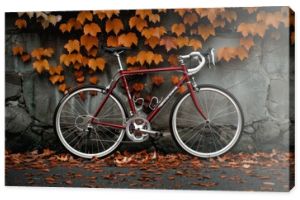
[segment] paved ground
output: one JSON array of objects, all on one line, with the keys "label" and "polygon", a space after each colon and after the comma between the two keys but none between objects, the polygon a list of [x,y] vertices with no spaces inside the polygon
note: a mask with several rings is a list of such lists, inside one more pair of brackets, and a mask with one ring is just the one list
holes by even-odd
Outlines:
[{"label": "paved ground", "polygon": [[218,168],[209,165],[209,161],[205,161],[203,166],[199,168],[192,168],[184,162],[178,167],[165,170],[156,169],[155,167],[127,167],[105,166],[90,170],[90,167],[84,167],[94,161],[83,161],[86,163],[81,166],[69,166],[63,163],[45,170],[25,168],[13,169],[6,169],[5,176],[5,182],[7,186],[32,186],[77,187],[90,187],[113,188],[149,188],[172,189],[221,190],[243,190],[250,191],[254,190],[265,191],[289,191],[289,172],[288,168],[279,165],[270,167],[261,166],[241,168],[224,167]]}]

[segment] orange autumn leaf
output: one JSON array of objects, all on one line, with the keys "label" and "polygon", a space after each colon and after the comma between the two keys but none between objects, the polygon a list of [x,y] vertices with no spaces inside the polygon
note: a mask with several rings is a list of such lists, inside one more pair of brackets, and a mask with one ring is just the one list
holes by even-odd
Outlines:
[{"label": "orange autumn leaf", "polygon": [[83,83],[85,81],[85,77],[83,76],[79,76],[81,77],[76,78],[76,82],[81,83]]},{"label": "orange autumn leaf", "polygon": [[242,61],[247,58],[248,58],[249,54],[249,52],[243,47],[240,47],[236,48],[236,54],[238,58]]},{"label": "orange autumn leaf", "polygon": [[201,35],[201,36],[204,40],[205,41],[207,40],[209,36],[213,35],[214,37],[215,33],[215,29],[213,25],[199,25],[198,28],[198,34]]},{"label": "orange autumn leaf", "polygon": [[160,15],[158,14],[152,14],[147,17],[149,17],[149,21],[155,23],[160,22]]},{"label": "orange autumn leaf", "polygon": [[256,16],[257,23],[258,22],[259,22],[263,23],[268,26],[272,26],[277,29],[278,29],[279,25],[282,20],[283,17],[280,11],[273,12],[259,11]]},{"label": "orange autumn leaf", "polygon": [[239,25],[237,28],[237,32],[239,32],[245,37],[251,34],[251,35],[255,36],[256,35],[260,35],[258,36],[263,37],[266,31],[267,27],[265,24],[259,23],[244,23],[244,22],[240,24]]},{"label": "orange autumn leaf", "polygon": [[206,17],[207,17],[207,19],[211,22],[209,23],[213,23],[213,21],[215,21],[218,15],[225,11],[225,8],[198,8],[196,9],[195,10],[195,11],[201,18]]},{"label": "orange autumn leaf", "polygon": [[107,20],[106,23],[105,29],[107,33],[108,33],[112,31],[117,35],[120,31],[124,29],[124,26],[121,20],[116,18],[115,18],[111,20]]},{"label": "orange autumn leaf", "polygon": [[20,57],[23,53],[24,52],[24,48],[21,46],[16,46],[12,48],[12,52],[14,56],[20,55]]},{"label": "orange autumn leaf", "polygon": [[67,23],[64,23],[60,24],[59,29],[60,29],[62,33],[67,32],[71,32],[72,28],[74,28],[74,30],[80,30],[82,27],[81,23],[74,18],[70,18]]},{"label": "orange autumn leaf", "polygon": [[172,75],[171,78],[171,82],[173,85],[177,85],[178,84],[180,80],[179,76],[175,75]]},{"label": "orange autumn leaf", "polygon": [[160,40],[158,37],[151,36],[150,38],[146,39],[144,44],[147,45],[149,45],[153,50],[158,44],[159,46]]},{"label": "orange autumn leaf", "polygon": [[30,54],[26,53],[25,52],[22,56],[21,54],[21,59],[24,63],[29,62],[31,58]]},{"label": "orange autumn leaf", "polygon": [[232,47],[222,47],[224,48],[219,48],[217,51],[217,56],[218,60],[222,60],[222,59],[226,61],[227,62],[231,60],[232,59],[236,58],[237,54],[236,52],[236,48]]},{"label": "orange autumn leaf", "polygon": [[94,15],[95,13],[101,21],[102,20],[106,17],[109,19],[114,15],[118,16],[120,12],[119,10],[105,10],[101,11],[94,11]]},{"label": "orange autumn leaf", "polygon": [[126,47],[131,47],[133,44],[137,46],[138,42],[138,38],[135,33],[131,32],[127,33],[126,35],[126,33],[122,34],[118,37],[118,44],[121,45],[125,46]]},{"label": "orange autumn leaf", "polygon": [[176,66],[178,65],[178,56],[174,54],[173,54],[169,56],[168,59],[169,64]]},{"label": "orange autumn leaf", "polygon": [[186,26],[182,23],[176,24],[176,23],[172,25],[171,30],[171,31],[177,35],[178,36],[182,35],[186,30],[185,27]]},{"label": "orange autumn leaf", "polygon": [[52,57],[52,56],[54,52],[53,48],[36,48],[38,49],[34,49],[31,53],[31,55],[32,57],[38,59],[36,60],[40,60],[43,57],[50,57],[48,58]]},{"label": "orange autumn leaf", "polygon": [[92,76],[89,78],[89,82],[92,84],[96,84],[95,85],[98,83],[99,79],[99,77],[95,75],[96,76]]},{"label": "orange autumn leaf", "polygon": [[181,85],[178,89],[178,93],[183,94],[187,89],[185,85]]},{"label": "orange autumn leaf", "polygon": [[157,86],[160,86],[164,81],[164,77],[160,75],[154,75],[154,77],[153,75],[151,79],[153,84]]},{"label": "orange autumn leaf", "polygon": [[147,29],[143,29],[141,33],[142,37],[143,36],[147,39],[149,39],[151,37],[155,37],[159,38],[166,33],[166,29],[162,26],[158,26],[160,27],[152,27]]},{"label": "orange autumn leaf", "polygon": [[177,37],[176,42],[179,48],[181,48],[188,45],[189,43],[189,38],[188,37],[184,37],[180,36],[181,37]]},{"label": "orange autumn leaf", "polygon": [[50,66],[49,69],[49,74],[52,75],[56,75],[54,74],[60,75],[62,73],[63,69],[64,68],[60,65],[59,65],[55,67],[54,66]]},{"label": "orange autumn leaf", "polygon": [[153,62],[157,65],[162,62],[163,62],[163,58],[161,54],[154,54],[153,58]]},{"label": "orange autumn leaf", "polygon": [[144,84],[142,83],[134,83],[132,86],[133,89],[137,92],[139,92],[143,90],[144,88]]},{"label": "orange autumn leaf", "polygon": [[64,82],[62,85],[61,83],[58,87],[59,91],[64,92],[66,91],[67,87],[67,86]]},{"label": "orange autumn leaf", "polygon": [[92,21],[93,17],[92,13],[88,11],[81,11],[77,16],[77,21],[81,23],[82,25],[86,22],[84,21]]},{"label": "orange autumn leaf", "polygon": [[202,44],[201,41],[200,41],[196,39],[190,39],[188,46],[194,47],[193,48],[193,50],[197,50],[202,48]]},{"label": "orange autumn leaf", "polygon": [[225,27],[225,20],[223,19],[216,19],[211,23],[214,28],[220,27],[223,28]]},{"label": "orange autumn leaf", "polygon": [[27,27],[27,23],[25,19],[22,19],[20,18],[15,21],[15,25],[20,29],[26,28]]},{"label": "orange autumn leaf", "polygon": [[94,23],[89,23],[91,24],[86,24],[84,27],[84,34],[86,35],[90,34],[89,35],[96,37],[97,35],[97,33],[101,32],[101,29],[98,24]]},{"label": "orange autumn leaf", "polygon": [[254,46],[254,44],[253,37],[248,37],[244,38],[241,38],[240,41],[240,45],[244,47],[248,50],[253,46]]},{"label": "orange autumn leaf", "polygon": [[160,43],[161,46],[165,46],[165,47],[168,53],[171,49],[177,49],[177,41],[175,37],[167,36],[165,36],[161,38]]},{"label": "orange autumn leaf", "polygon": [[87,51],[90,51],[92,47],[98,47],[99,40],[97,39],[99,38],[89,35],[82,35],[80,39],[80,42],[82,46],[84,46]]},{"label": "orange autumn leaf", "polygon": [[154,53],[151,51],[141,51],[137,54],[136,59],[136,61],[140,63],[142,65],[144,65],[145,61],[146,62],[150,65],[152,62],[154,57]]},{"label": "orange autumn leaf", "polygon": [[78,40],[68,40],[68,43],[65,44],[64,47],[69,53],[73,53],[71,52],[75,51],[79,52],[80,50],[80,44]]},{"label": "orange autumn leaf", "polygon": [[61,75],[53,75],[49,77],[50,82],[54,85],[56,83],[62,83],[65,79],[65,77]]},{"label": "orange autumn leaf", "polygon": [[226,9],[223,13],[222,11],[222,17],[228,21],[230,24],[232,21],[236,21],[237,17],[237,13],[233,10]]},{"label": "orange autumn leaf", "polygon": [[118,36],[108,36],[107,39],[107,46],[110,47],[115,47],[119,46],[118,41]]},{"label": "orange autumn leaf", "polygon": [[148,25],[147,21],[139,17],[135,16],[133,18],[132,16],[129,20],[129,25],[131,29],[134,27],[139,31],[141,32],[145,27],[148,27]]},{"label": "orange autumn leaf", "polygon": [[140,10],[136,10],[135,15],[141,17],[139,18],[145,19],[147,16],[152,15],[152,10],[148,9],[147,10],[139,9]]},{"label": "orange autumn leaf", "polygon": [[185,24],[189,24],[191,26],[196,23],[198,22],[198,17],[196,13],[189,13],[185,14],[185,15],[183,19],[183,23]]},{"label": "orange autumn leaf", "polygon": [[33,63],[33,68],[40,74],[45,70],[49,70],[49,64],[48,60],[44,59],[42,60],[38,60],[34,62]]},{"label": "orange autumn leaf", "polygon": [[135,64],[137,60],[136,56],[128,56],[126,60],[126,63],[129,64],[134,65]]},{"label": "orange autumn leaf", "polygon": [[98,52],[98,48],[93,47],[93,48],[88,51],[87,54],[87,55],[92,57],[96,57]]},{"label": "orange autumn leaf", "polygon": [[[77,65],[82,63],[83,61],[83,56],[79,53],[73,53],[71,54],[62,54],[60,57],[60,63],[65,65],[66,66],[70,66],[70,64]],[[78,66],[77,67],[78,69]]]},{"label": "orange autumn leaf", "polygon": [[179,15],[182,17],[183,17],[185,13],[189,11],[188,9],[175,9],[174,11]]},{"label": "orange autumn leaf", "polygon": [[94,58],[90,59],[89,58],[88,64],[89,68],[95,71],[98,69],[102,71],[104,70],[106,61],[103,58],[99,57],[95,59]]}]

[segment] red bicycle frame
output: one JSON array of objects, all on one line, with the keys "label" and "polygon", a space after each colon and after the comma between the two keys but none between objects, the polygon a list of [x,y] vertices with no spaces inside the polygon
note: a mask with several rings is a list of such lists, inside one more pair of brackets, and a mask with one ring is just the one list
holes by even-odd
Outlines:
[{"label": "red bicycle frame", "polygon": [[158,114],[161,109],[170,98],[178,89],[180,87],[185,83],[186,83],[191,96],[193,102],[200,115],[206,120],[207,119],[200,106],[195,95],[195,92],[188,76],[187,69],[185,65],[177,66],[151,69],[127,70],[119,70],[117,74],[113,77],[118,76],[117,80],[113,80],[107,89],[106,94],[103,100],[100,104],[93,116],[92,123],[110,127],[115,128],[119,128],[121,129],[126,128],[126,125],[116,124],[106,122],[96,121],[96,116],[98,115],[120,80],[120,78],[125,88],[127,98],[129,103],[130,110],[131,115],[135,115],[137,112],[127,83],[126,76],[144,74],[156,72],[177,71],[182,71],[183,75],[180,81],[174,87],[163,99],[157,107],[147,116],[147,119],[150,123],[157,114]]}]

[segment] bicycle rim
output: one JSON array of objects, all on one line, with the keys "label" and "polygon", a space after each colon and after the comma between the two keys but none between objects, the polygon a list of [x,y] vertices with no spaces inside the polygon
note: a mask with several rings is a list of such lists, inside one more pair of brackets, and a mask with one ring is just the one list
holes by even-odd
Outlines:
[{"label": "bicycle rim", "polygon": [[[117,148],[123,139],[125,133],[125,129],[115,129],[94,124],[88,130],[87,124],[93,116],[94,113],[105,95],[103,89],[95,87],[86,87],[84,88],[80,88],[72,92],[63,99],[59,105],[55,117],[55,127],[59,138],[63,145],[72,153],[80,157],[86,158],[101,157],[107,156]],[[99,120],[103,122],[107,122],[119,124],[124,124],[126,120],[126,116],[123,108],[119,101],[112,95],[110,95],[102,110],[96,117]]]},{"label": "bicycle rim", "polygon": [[207,121],[202,118],[194,106],[189,92],[187,93],[178,101],[173,110],[171,121],[171,128],[175,139],[180,146],[187,152],[195,156],[206,158],[218,156],[224,154],[234,146],[238,140],[241,134],[243,125],[243,116],[242,111],[238,103],[231,94],[224,90],[211,86],[203,86],[199,88],[199,92],[195,92],[197,99],[208,119]]}]

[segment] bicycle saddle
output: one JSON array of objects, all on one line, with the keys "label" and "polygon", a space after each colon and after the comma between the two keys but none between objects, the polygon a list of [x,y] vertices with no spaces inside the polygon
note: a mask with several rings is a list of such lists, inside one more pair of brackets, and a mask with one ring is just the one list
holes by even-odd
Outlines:
[{"label": "bicycle saddle", "polygon": [[126,47],[103,47],[104,51],[111,53],[113,53],[117,52],[117,53],[121,51],[128,50],[130,50],[130,48]]}]

